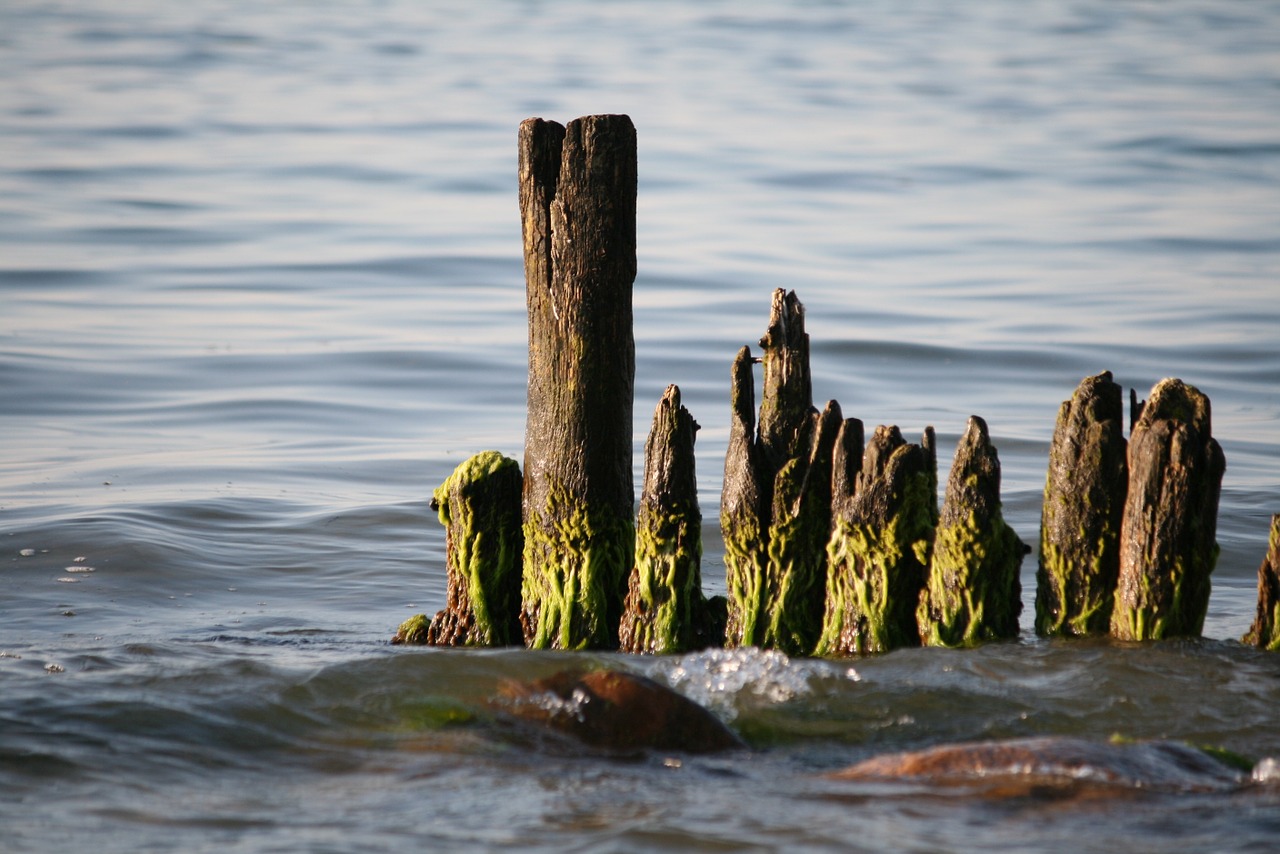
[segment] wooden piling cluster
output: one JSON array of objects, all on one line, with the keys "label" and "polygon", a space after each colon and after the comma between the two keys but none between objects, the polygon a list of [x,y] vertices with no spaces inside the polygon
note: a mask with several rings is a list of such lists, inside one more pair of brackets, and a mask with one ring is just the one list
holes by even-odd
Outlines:
[{"label": "wooden piling cluster", "polygon": [[[529,318],[529,382],[524,467],[490,450],[465,461],[436,492],[434,505],[447,529],[448,606],[429,621],[422,614],[402,624],[396,640],[447,645],[523,644],[532,648],[607,649],[660,654],[718,645],[771,647],[792,655],[855,655],[921,645],[958,646],[1018,636],[1021,602],[1020,564],[1030,550],[1002,518],[999,459],[985,420],[973,415],[961,437],[939,509],[936,435],[929,426],[918,443],[908,443],[897,426],[879,426],[866,442],[862,420],[844,416],[837,402],[814,407],[804,307],[794,292],[775,290],[759,357],[741,347],[730,370],[730,427],[720,508],[728,597],[705,597],[701,582],[701,527],[694,459],[696,424],[673,384],[660,398],[645,449],[645,470],[638,515],[634,515],[631,426],[635,361],[630,294],[635,274],[636,131],[627,116],[588,116],[563,125],[534,118],[521,123],[519,138],[520,198]],[[1225,461],[1211,433],[1208,397],[1175,378],[1158,382],[1143,405],[1131,394],[1131,437],[1124,440],[1121,388],[1108,372],[1086,378],[1060,410],[1051,446],[1041,523],[1034,630],[1044,636],[1109,634],[1124,641],[1200,635],[1216,556],[1216,514]],[[1245,642],[1280,649],[1280,521],[1273,518],[1270,551],[1259,572],[1258,617]],[[762,371],[758,410],[754,368]]]}]

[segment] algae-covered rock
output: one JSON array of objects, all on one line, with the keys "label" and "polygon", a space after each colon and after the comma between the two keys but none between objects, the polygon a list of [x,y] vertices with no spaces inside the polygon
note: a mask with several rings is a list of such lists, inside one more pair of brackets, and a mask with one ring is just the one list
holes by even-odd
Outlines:
[{"label": "algae-covered rock", "polygon": [[744,747],[743,741],[707,709],[667,687],[645,677],[617,670],[581,672],[570,670],[528,683],[504,682],[494,707],[520,720],[534,723],[571,736],[595,749],[625,753],[649,750],[670,750],[691,753],[708,753]]},{"label": "algae-covered rock", "polygon": [[708,606],[701,587],[701,513],[698,505],[694,453],[694,443],[698,426],[686,408],[681,405],[679,388],[673,385],[667,388],[655,411],[652,429],[646,442],[645,475],[637,523],[635,561],[630,576],[619,633],[620,649],[625,652],[660,654],[681,653],[707,644],[702,640],[708,632]]},{"label": "algae-covered rock", "polygon": [[986,422],[973,415],[958,447],[939,520],[927,582],[916,614],[921,641],[928,646],[957,646],[1018,636],[1018,619],[1022,608],[1019,566],[1029,549],[1002,518],[1000,497],[1000,466],[995,448],[991,445]]},{"label": "algae-covered rock", "polygon": [[1272,515],[1267,555],[1258,569],[1258,596],[1256,617],[1248,632],[1242,637],[1242,643],[1273,651],[1280,651],[1280,514]]},{"label": "algae-covered rock", "polygon": [[1108,371],[1082,380],[1071,399],[1061,405],[1050,450],[1042,513],[1037,580],[1035,629],[1039,635],[1103,635],[1109,631],[1120,562],[1120,529],[1128,482],[1121,389]]},{"label": "algae-covered rock", "polygon": [[446,528],[447,605],[430,623],[427,642],[439,645],[506,645],[520,642],[518,615],[521,574],[521,475],[518,463],[496,451],[484,451],[465,460],[435,492],[432,504]]},{"label": "algae-covered rock", "polygon": [[1221,448],[1211,435],[1210,401],[1201,391],[1176,379],[1165,379],[1155,385],[1131,434],[1128,451],[1129,485],[1121,528],[1120,571],[1110,633],[1123,641],[1200,636],[1207,611],[1211,584],[1210,576],[1217,561],[1216,520],[1225,459]]},{"label": "algae-covered rock", "polygon": [[936,460],[925,446],[906,443],[897,427],[880,426],[868,444],[852,495],[834,497],[836,510],[828,552],[828,570],[823,631],[815,649],[815,655],[848,655],[887,651],[899,647],[920,645],[916,611],[930,558],[937,514],[936,483]]},{"label": "algae-covered rock", "polygon": [[417,614],[407,619],[401,623],[391,641],[392,644],[422,645],[427,644],[431,622],[430,618],[425,614]]}]

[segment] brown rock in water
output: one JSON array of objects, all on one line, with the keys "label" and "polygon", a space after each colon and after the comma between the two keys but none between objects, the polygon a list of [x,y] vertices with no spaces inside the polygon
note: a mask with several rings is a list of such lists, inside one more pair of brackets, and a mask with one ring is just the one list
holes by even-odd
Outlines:
[{"label": "brown rock in water", "polygon": [[528,683],[505,682],[495,706],[521,720],[537,723],[571,736],[594,748],[627,753],[650,749],[705,753],[745,747],[741,739],[705,708],[673,690],[643,676],[614,670],[582,672],[569,670]]},{"label": "brown rock in water", "polygon": [[1256,617],[1249,631],[1242,639],[1242,643],[1273,651],[1280,651],[1280,514],[1272,516],[1268,551],[1258,571],[1258,597]]},{"label": "brown rock in water", "polygon": [[1159,741],[1146,742],[1094,741],[1078,738],[1049,736],[1020,739],[952,744],[915,751],[888,754],[871,758],[830,775],[834,779],[853,780],[902,779],[944,784],[979,783],[1002,794],[1023,794],[1047,782],[1077,783],[1161,791],[1206,791],[1232,787],[1243,782],[1244,774],[1201,749],[1177,742]]}]

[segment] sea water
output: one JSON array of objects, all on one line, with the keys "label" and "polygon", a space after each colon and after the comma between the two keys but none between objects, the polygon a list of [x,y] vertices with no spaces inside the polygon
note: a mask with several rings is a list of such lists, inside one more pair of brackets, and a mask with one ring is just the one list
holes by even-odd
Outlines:
[{"label": "sea water", "polygon": [[[1257,570],[1280,489],[1280,3],[1206,2],[464,2],[191,3],[4,0],[0,23],[0,848],[16,851],[319,851],[526,848],[532,850],[1267,850],[1280,833],[1280,792],[1265,783],[1223,792],[1118,792],[1106,798],[985,798],[952,789],[834,781],[826,773],[881,752],[966,740],[1041,735],[1175,739],[1222,746],[1258,760],[1279,756],[1280,659],[1238,645],[1254,614]],[[387,641],[402,618],[444,606],[444,533],[428,506],[430,492],[471,452],[522,454],[527,336],[516,187],[516,127],[530,115],[561,121],[603,111],[630,114],[639,132],[635,467],[661,390],[675,382],[697,422],[706,591],[724,592],[723,550],[717,524],[732,356],[764,333],[773,288],[795,289],[806,306],[815,394],[867,423],[937,429],[943,475],[970,414],[985,417],[1002,462],[1004,515],[1034,545],[1056,409],[1083,377],[1106,369],[1141,398],[1160,377],[1177,376],[1206,392],[1227,461],[1206,640],[1137,645],[1037,641],[1031,630],[1035,558],[1023,562],[1023,640],[962,651],[911,650],[858,660],[791,660],[755,649],[664,658],[391,648]],[[501,682],[572,666],[616,666],[655,676],[715,710],[752,748],[709,759],[658,755],[627,761],[544,749],[506,731],[487,706]]]}]

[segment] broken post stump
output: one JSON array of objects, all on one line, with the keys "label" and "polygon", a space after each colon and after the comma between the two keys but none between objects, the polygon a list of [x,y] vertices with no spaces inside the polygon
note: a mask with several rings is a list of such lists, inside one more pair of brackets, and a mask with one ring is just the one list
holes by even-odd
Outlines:
[{"label": "broken post stump", "polygon": [[[522,539],[521,526],[521,503],[522,479],[518,463],[496,451],[485,451],[466,459],[434,493],[432,504],[446,530],[447,604],[430,622],[423,639],[427,644],[453,646],[498,646],[520,643],[521,633],[518,617],[520,600]],[[415,643],[413,627],[402,627],[403,642]]]},{"label": "broken post stump", "polygon": [[1267,555],[1258,569],[1258,597],[1256,617],[1249,631],[1242,638],[1240,642],[1271,651],[1280,651],[1280,514],[1272,515]]},{"label": "broken post stump", "polygon": [[1119,550],[1121,522],[1128,485],[1127,445],[1123,432],[1123,393],[1108,371],[1082,380],[1071,399],[1061,404],[1051,445],[1042,512],[1037,578],[1035,631],[1042,636],[1068,635],[1079,636],[1105,634],[1109,631],[1120,564]]},{"label": "broken post stump", "polygon": [[[841,465],[837,465],[832,534],[827,550],[829,562],[826,589],[826,607],[822,633],[814,652],[819,656],[868,654],[921,644],[915,615],[930,559],[937,517],[936,464],[931,427],[920,445],[908,444],[897,427],[879,426],[862,456],[862,468],[849,492],[841,490]],[[844,450],[851,419],[836,446]],[[839,461],[847,459],[847,451],[836,454]],[[861,444],[861,423],[855,422],[858,435]]]},{"label": "broken post stump", "polygon": [[1018,635],[1018,619],[1022,608],[1019,566],[1029,549],[1002,518],[1000,496],[1000,465],[984,419],[971,415],[965,435],[961,438],[949,479],[935,539],[930,570],[916,615],[922,643],[929,646],[962,646],[984,641],[1014,638]]},{"label": "broken post stump", "polygon": [[519,134],[520,199],[529,321],[529,368],[523,499],[524,558],[521,621],[526,645],[536,648],[615,648],[627,574],[634,555],[632,440],[634,345],[632,326],[632,285],[635,277],[636,135],[631,119],[617,114],[578,118],[564,126],[536,118],[522,122]]},{"label": "broken post stump", "polygon": [[1220,445],[1211,436],[1210,400],[1197,389],[1177,379],[1163,379],[1153,389],[1130,436],[1128,451],[1128,490],[1121,528],[1120,569],[1110,634],[1123,641],[1200,636],[1210,596],[1210,575],[1217,560],[1216,519],[1225,461]]},{"label": "broken post stump", "polygon": [[698,505],[694,447],[698,425],[680,401],[679,387],[670,384],[656,407],[652,428],[645,445],[645,474],[637,520],[635,559],[630,576],[619,633],[621,651],[652,654],[675,654],[723,642],[723,620],[718,628],[720,639],[714,638],[715,628],[708,626],[708,604],[701,589],[701,513]]},{"label": "broken post stump", "polygon": [[769,328],[761,340],[763,377],[758,429],[754,409],[754,381],[750,348],[740,349],[732,370],[732,412],[721,504],[728,597],[727,645],[773,647],[789,654],[810,654],[822,619],[826,540],[830,530],[832,462],[836,436],[842,422],[838,406],[832,401],[821,414],[813,407],[809,363],[809,340],[804,328],[804,309],[795,293],[777,289],[772,296]]}]

